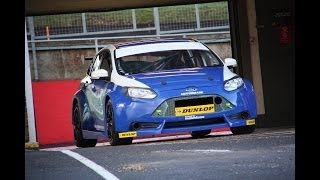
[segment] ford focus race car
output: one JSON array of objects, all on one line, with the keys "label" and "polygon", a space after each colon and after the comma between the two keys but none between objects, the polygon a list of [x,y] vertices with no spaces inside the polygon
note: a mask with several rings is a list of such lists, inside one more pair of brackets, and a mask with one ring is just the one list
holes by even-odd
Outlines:
[{"label": "ford focus race car", "polygon": [[192,137],[202,137],[208,135],[212,129],[221,128],[230,128],[233,134],[254,132],[255,126],[255,119],[257,115],[256,100],[252,84],[231,71],[228,67],[237,67],[236,59],[228,58],[223,61],[211,50],[204,44],[195,40],[187,39],[157,39],[109,45],[100,50],[92,60],[85,77],[81,80],[79,89],[74,95],[72,103],[72,122],[74,129],[74,136],[76,147],[95,147],[98,138],[108,138],[111,145],[131,144],[134,138],[162,134],[182,132],[190,132]]}]

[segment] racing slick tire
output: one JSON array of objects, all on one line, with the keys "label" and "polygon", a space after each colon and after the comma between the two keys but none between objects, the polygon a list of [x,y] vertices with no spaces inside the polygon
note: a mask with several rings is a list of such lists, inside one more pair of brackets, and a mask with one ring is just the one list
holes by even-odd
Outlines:
[{"label": "racing slick tire", "polygon": [[234,135],[241,134],[248,134],[254,132],[255,128],[255,125],[248,125],[248,126],[232,127],[230,129]]},{"label": "racing slick tire", "polygon": [[205,136],[211,133],[211,130],[203,130],[201,131],[193,131],[191,132],[191,136],[194,138],[200,138]]},{"label": "racing slick tire", "polygon": [[132,143],[133,138],[119,138],[118,132],[116,132],[115,127],[115,122],[113,108],[111,103],[110,100],[107,104],[106,108],[108,109],[106,110],[107,116],[107,131],[110,145],[112,146],[121,145],[127,145]]},{"label": "racing slick tire", "polygon": [[74,106],[73,113],[73,124],[74,140],[74,144],[78,147],[94,147],[96,145],[97,141],[97,139],[84,139],[83,137],[81,123],[81,116],[78,105],[77,104]]}]

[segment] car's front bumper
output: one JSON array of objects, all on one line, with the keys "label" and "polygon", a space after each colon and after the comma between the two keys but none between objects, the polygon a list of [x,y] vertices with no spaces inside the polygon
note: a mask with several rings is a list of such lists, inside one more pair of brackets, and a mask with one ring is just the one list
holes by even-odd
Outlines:
[{"label": "car's front bumper", "polygon": [[[203,91],[203,94],[195,96],[181,96],[181,90],[174,90],[165,92],[161,92],[159,96],[153,99],[136,99],[127,97],[119,99],[115,99],[113,103],[116,132],[122,132],[135,131],[138,137],[139,136],[153,135],[180,132],[187,132],[221,128],[243,126],[254,123],[248,120],[255,119],[257,115],[256,101],[254,92],[251,83],[245,79],[245,85],[239,89],[231,92],[227,92],[220,87],[209,87],[198,88],[199,91]],[[157,115],[155,113],[164,102],[169,101],[173,99],[205,97],[209,96],[216,97],[221,97],[223,100],[221,104],[215,106],[217,111],[210,113],[182,116],[176,116],[171,113]],[[228,102],[228,108],[225,107]]]}]

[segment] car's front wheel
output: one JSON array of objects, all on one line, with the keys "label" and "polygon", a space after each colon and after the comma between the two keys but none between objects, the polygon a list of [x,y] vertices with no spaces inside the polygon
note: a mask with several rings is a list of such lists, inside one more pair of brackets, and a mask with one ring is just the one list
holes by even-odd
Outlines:
[{"label": "car's front wheel", "polygon": [[232,127],[230,129],[234,135],[241,134],[246,134],[254,132],[255,129],[255,125],[248,125],[248,126]]},{"label": "car's front wheel", "polygon": [[211,130],[203,130],[201,131],[193,131],[191,132],[191,136],[194,138],[200,138],[205,136],[211,133]]},{"label": "car's front wheel", "polygon": [[78,105],[75,105],[74,109],[73,110],[73,122],[74,140],[74,144],[78,147],[94,147],[96,145],[97,141],[97,139],[84,139],[83,137],[81,123],[81,116]]},{"label": "car's front wheel", "polygon": [[119,136],[115,129],[115,121],[113,108],[111,103],[110,100],[107,104],[106,108],[108,109],[106,110],[107,116],[107,128],[109,141],[110,145],[114,146],[119,145],[124,145],[131,144],[133,139],[134,138],[119,138]]}]

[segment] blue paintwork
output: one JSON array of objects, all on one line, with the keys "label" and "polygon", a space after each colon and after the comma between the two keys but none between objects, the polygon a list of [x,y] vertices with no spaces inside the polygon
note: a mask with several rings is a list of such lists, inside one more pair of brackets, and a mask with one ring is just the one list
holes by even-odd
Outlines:
[{"label": "blue paintwork", "polygon": [[[231,92],[228,92],[223,89],[222,75],[217,76],[222,73],[222,67],[218,67],[216,71],[212,70],[215,68],[200,68],[196,70],[198,74],[203,74],[203,78],[199,78],[200,75],[195,77],[183,76],[172,76],[164,78],[168,83],[167,85],[161,85],[161,79],[158,79],[156,74],[150,75],[146,75],[140,74],[135,76],[136,79],[149,85],[158,95],[155,99],[136,99],[128,97],[123,94],[118,94],[119,96],[123,96],[123,98],[118,98],[112,102],[114,107],[118,107],[120,103],[124,106],[121,108],[114,108],[116,118],[122,120],[116,122],[117,131],[129,131],[129,127],[130,123],[135,121],[144,122],[159,122],[163,124],[157,129],[150,129],[142,131],[138,131],[138,135],[145,135],[166,133],[188,131],[192,131],[210,129],[225,127],[229,127],[244,126],[246,122],[243,120],[230,120],[226,117],[248,109],[251,116],[249,119],[253,119],[257,117],[256,100],[251,83],[247,80],[245,80],[245,85],[239,89]],[[203,115],[207,118],[221,117],[221,116],[225,117],[226,124],[222,125],[210,125],[198,127],[178,128],[164,130],[162,128],[165,122],[184,121],[184,116],[176,117],[175,116],[169,117],[152,117],[151,115],[160,104],[167,99],[174,97],[180,97],[183,92],[190,86],[195,87],[200,91],[204,91],[204,95],[217,94],[224,97],[233,104],[234,108],[227,111],[219,112]],[[214,79],[213,81],[209,81],[207,77],[208,75],[212,75]],[[121,92],[122,88],[119,86],[117,92]],[[185,74],[181,70],[177,73]],[[148,76],[150,78],[143,79]]]},{"label": "blue paintwork", "polygon": [[[100,92],[104,98],[101,102],[103,110],[103,114],[106,114],[105,110],[106,98],[109,98],[113,105],[114,113],[116,121],[116,130],[119,132],[130,131],[129,127],[132,122],[157,122],[161,124],[158,128],[146,129],[137,131],[138,136],[153,135],[158,134],[178,132],[202,130],[229,127],[246,126],[246,120],[242,119],[230,120],[228,116],[247,110],[249,111],[250,115],[249,119],[256,119],[257,113],[256,100],[252,85],[248,80],[244,80],[244,86],[236,90],[230,92],[223,90],[223,67],[207,67],[205,68],[197,68],[185,70],[173,70],[162,73],[151,73],[131,75],[137,80],[142,82],[148,85],[157,93],[157,97],[153,99],[138,99],[129,97],[125,95],[123,87],[117,86],[110,82],[104,84],[102,80],[97,80],[91,84],[96,84],[95,93]],[[184,116],[174,117],[176,116],[166,117],[152,117],[151,115],[159,105],[167,99],[175,97],[181,97],[181,93],[185,92],[188,87],[196,87],[198,91],[203,91],[204,95],[215,94],[225,97],[234,107],[232,109],[214,113],[206,114],[200,114],[207,118],[224,117],[226,123],[222,124],[208,125],[196,127],[190,127],[163,129],[165,122],[184,121]],[[83,114],[83,129],[102,133],[100,137],[107,137],[106,131],[99,131],[94,128],[92,124],[97,124],[106,127],[105,115],[101,118],[95,115],[92,106],[90,107],[84,95],[84,91],[80,90],[74,96],[79,100]],[[212,81],[208,80],[209,75],[214,79]],[[161,84],[162,81],[167,81],[166,85]],[[95,133],[94,137],[97,137]]]},{"label": "blue paintwork", "polygon": [[[88,102],[86,97],[84,93],[85,92],[80,89],[74,94],[74,101],[76,101],[79,108],[79,110],[81,113],[82,124],[82,128],[85,130],[95,130],[94,127],[94,122],[90,109],[88,105]],[[72,109],[73,111],[73,106]]]},{"label": "blue paintwork", "polygon": [[[159,72],[145,73],[127,75],[128,78],[134,79],[150,87],[157,95],[154,99],[144,99],[132,98],[126,95],[126,88],[104,80],[92,80],[92,82],[77,91],[74,95],[73,101],[78,104],[81,114],[83,134],[85,139],[92,139],[108,137],[107,131],[106,114],[106,105],[109,100],[112,104],[114,113],[116,132],[122,132],[131,131],[130,126],[132,122],[151,122],[160,124],[157,128],[142,129],[137,131],[137,136],[154,135],[168,133],[198,131],[218,128],[231,127],[246,126],[246,119],[230,119],[228,117],[247,110],[251,116],[247,119],[255,119],[257,115],[256,99],[252,84],[249,80],[244,79],[244,85],[233,91],[226,91],[223,86],[224,84],[223,66],[210,67],[194,68],[175,70],[168,70]],[[202,95],[218,95],[223,97],[232,104],[232,108],[213,113],[201,114],[205,119],[222,117],[226,123],[189,127],[185,127],[165,129],[164,126],[166,122],[186,121],[184,116],[152,116],[153,112],[165,101],[171,98],[182,97],[188,88],[196,88],[198,92],[204,91]],[[154,43],[158,41],[141,41],[143,42],[126,43],[115,46],[118,48],[129,46],[134,46],[149,43]],[[159,43],[164,43],[168,41],[178,42],[190,40],[178,39],[173,40],[167,39]]]}]

